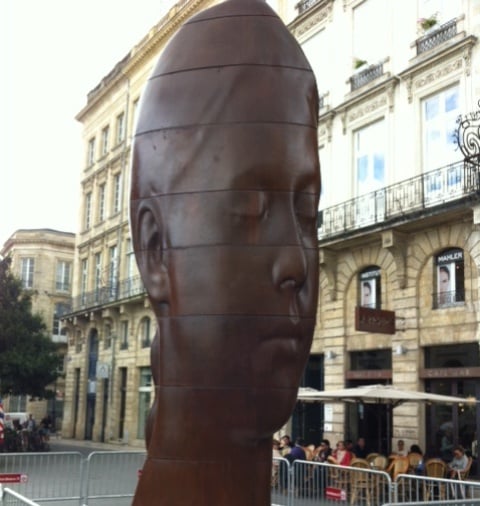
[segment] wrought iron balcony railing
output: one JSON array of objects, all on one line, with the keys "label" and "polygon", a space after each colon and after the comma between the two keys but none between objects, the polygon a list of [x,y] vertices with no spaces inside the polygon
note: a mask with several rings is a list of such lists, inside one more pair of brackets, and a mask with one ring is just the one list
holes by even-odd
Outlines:
[{"label": "wrought iron balcony railing", "polygon": [[314,5],[318,3],[319,3],[320,0],[302,0],[296,4],[296,8],[298,12],[298,16],[305,12],[309,9]]},{"label": "wrought iron balcony railing", "polygon": [[449,307],[459,305],[463,305],[465,301],[465,289],[458,289],[454,291],[432,293],[433,301],[433,309],[439,309],[445,307]]},{"label": "wrought iron balcony railing", "polygon": [[144,294],[146,291],[140,276],[136,276],[114,283],[104,286],[92,291],[81,294],[73,298],[73,306],[72,311],[74,312],[85,309],[91,309],[116,302],[136,296]]},{"label": "wrought iron balcony railing", "polygon": [[454,37],[457,33],[457,24],[456,19],[453,19],[444,24],[440,26],[436,29],[416,40],[417,56],[425,52]]},{"label": "wrought iron balcony railing", "polygon": [[360,88],[369,83],[375,79],[383,75],[383,61],[375,65],[370,65],[366,68],[351,76],[349,80],[350,80],[351,92],[352,92]]},{"label": "wrought iron balcony railing", "polygon": [[468,196],[480,198],[480,167],[464,161],[446,166],[347,201],[335,206],[327,208],[319,212],[318,226],[318,236],[320,240],[337,236],[374,225],[390,222],[405,220],[410,216],[417,216],[419,212],[434,211],[436,207],[443,206],[447,203],[453,203]]}]

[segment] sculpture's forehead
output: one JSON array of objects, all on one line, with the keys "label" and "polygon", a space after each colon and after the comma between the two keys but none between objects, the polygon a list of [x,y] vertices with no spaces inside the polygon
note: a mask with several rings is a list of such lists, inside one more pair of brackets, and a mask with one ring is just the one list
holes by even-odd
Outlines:
[{"label": "sculpture's forehead", "polygon": [[316,130],[292,125],[248,125],[238,125],[234,127],[215,126],[174,130],[141,135],[135,139],[133,157],[132,198],[136,199],[174,193],[228,190],[262,190],[319,192],[318,154],[315,149]]}]

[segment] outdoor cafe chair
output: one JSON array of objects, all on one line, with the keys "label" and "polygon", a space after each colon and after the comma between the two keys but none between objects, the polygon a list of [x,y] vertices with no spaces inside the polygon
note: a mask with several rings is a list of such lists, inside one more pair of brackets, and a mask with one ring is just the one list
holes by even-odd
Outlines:
[{"label": "outdoor cafe chair", "polygon": [[409,463],[409,468],[408,472],[415,475],[415,471],[418,466],[424,457],[422,455],[418,453],[412,452],[407,455],[407,456]]},{"label": "outdoor cafe chair", "polygon": [[[369,472],[355,471],[350,471],[350,490],[351,492],[350,501],[353,506],[360,497],[364,497],[368,506],[371,504],[372,481],[372,477]],[[356,458],[351,461],[350,466],[355,468],[364,469],[370,471],[371,468],[369,462],[365,459]]]},{"label": "outdoor cafe chair", "polygon": [[432,478],[432,480],[425,480],[424,485],[424,500],[427,501],[433,499],[436,491],[438,495],[438,499],[445,500],[446,496],[446,487],[445,483],[435,481],[436,478],[445,478],[447,469],[447,464],[442,460],[437,458],[433,458],[426,461],[425,466],[425,476],[428,478]]}]

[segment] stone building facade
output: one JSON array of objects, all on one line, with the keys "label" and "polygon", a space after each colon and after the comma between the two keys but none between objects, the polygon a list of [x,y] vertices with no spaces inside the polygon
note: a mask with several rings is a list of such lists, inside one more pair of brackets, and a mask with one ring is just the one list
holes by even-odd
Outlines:
[{"label": "stone building facade", "polygon": [[[316,73],[321,102],[318,130],[323,183],[319,213],[320,289],[318,323],[303,385],[324,389],[371,383],[391,383],[399,387],[479,397],[478,304],[478,252],[477,165],[465,163],[454,139],[457,117],[475,110],[480,93],[478,35],[480,31],[480,0],[302,0],[297,3],[282,0],[274,4],[302,46]],[[120,440],[143,445],[143,427],[152,392],[148,348],[156,325],[132,256],[128,220],[128,185],[131,139],[139,97],[150,70],[171,36],[188,17],[217,2],[204,0],[178,2],[88,95],[87,104],[76,117],[83,125],[86,158],[82,178],[81,221],[77,238],[73,306],[66,320],[69,331],[69,362],[67,370],[66,403],[63,432],[68,436],[99,440]],[[407,404],[395,408],[391,414],[382,406],[307,405],[299,402],[287,430],[316,444],[322,436],[335,439],[365,436],[371,445],[389,446],[386,434],[428,447],[439,447],[443,439],[471,446],[479,430],[479,411],[470,407],[429,407]],[[393,318],[393,334],[380,331],[378,320]],[[439,288],[447,269],[451,276],[447,290]],[[378,322],[368,331],[359,329],[370,317]]]},{"label": "stone building facade", "polygon": [[[315,388],[332,389],[387,382],[401,388],[480,398],[479,314],[478,289],[480,260],[478,158],[465,161],[457,140],[457,117],[475,112],[480,94],[480,54],[477,43],[480,30],[480,3],[476,0],[385,2],[381,0],[322,0],[299,2],[300,14],[290,25],[315,69],[322,105],[320,112],[319,139],[323,186],[319,212],[320,292],[317,328],[304,384]],[[474,405],[429,407],[408,403],[389,410],[384,406],[338,404],[324,406],[298,405],[290,430],[316,442],[322,436],[334,440],[364,436],[372,449],[385,451],[400,438],[448,459],[452,444],[460,443],[473,450],[480,425],[479,409]]]},{"label": "stone building facade", "polygon": [[[65,357],[64,366],[67,358],[67,338],[65,330],[61,323],[61,317],[71,311],[72,276],[75,245],[75,234],[48,229],[20,229],[10,236],[3,246],[0,252],[1,257],[11,257],[11,272],[22,281],[23,288],[30,291],[32,295],[32,311],[41,315],[53,342],[58,343],[60,353]],[[51,388],[55,391],[55,396],[50,401],[29,399],[25,396],[5,397],[4,402],[4,408],[6,412],[22,412],[27,411],[33,414],[38,421],[48,413],[56,420],[57,427],[61,426],[63,411],[65,388],[64,376],[62,374]]]}]

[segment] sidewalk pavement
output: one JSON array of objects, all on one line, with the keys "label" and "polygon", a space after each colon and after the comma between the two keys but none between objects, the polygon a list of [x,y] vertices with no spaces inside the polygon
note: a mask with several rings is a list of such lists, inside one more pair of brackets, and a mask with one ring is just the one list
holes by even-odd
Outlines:
[{"label": "sidewalk pavement", "polygon": [[92,451],[101,449],[113,451],[146,451],[145,446],[135,446],[127,444],[122,441],[102,442],[87,440],[75,439],[52,435],[50,438],[50,447],[57,445],[87,448],[92,448]]}]

